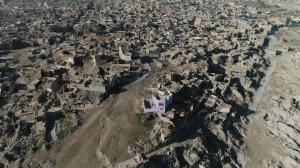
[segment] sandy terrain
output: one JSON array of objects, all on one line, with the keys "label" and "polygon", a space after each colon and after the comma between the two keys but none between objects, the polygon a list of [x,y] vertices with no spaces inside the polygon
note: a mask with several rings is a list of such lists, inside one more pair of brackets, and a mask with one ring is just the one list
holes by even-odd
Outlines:
[{"label": "sandy terrain", "polygon": [[[252,108],[256,113],[249,118],[250,120],[247,136],[245,140],[246,147],[245,150],[240,153],[240,159],[243,163],[243,167],[251,168],[262,167],[274,167],[281,166],[289,168],[290,167],[300,167],[300,152],[299,148],[300,142],[300,122],[300,110],[295,106],[300,99],[300,89],[299,87],[300,79],[299,75],[300,71],[300,57],[299,46],[300,42],[299,38],[300,34],[285,28],[280,30],[271,41],[269,50],[267,50],[267,56],[271,60],[271,65],[261,87],[257,93],[255,102],[253,103]],[[289,52],[285,52],[281,55],[275,55],[275,49],[279,49],[288,48],[288,46],[296,50]]]}]

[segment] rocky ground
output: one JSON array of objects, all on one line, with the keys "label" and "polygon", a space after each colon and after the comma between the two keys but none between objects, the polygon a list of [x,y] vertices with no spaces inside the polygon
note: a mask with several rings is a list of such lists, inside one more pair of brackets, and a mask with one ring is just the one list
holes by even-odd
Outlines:
[{"label": "rocky ground", "polygon": [[[134,114],[138,110],[140,109],[140,99],[146,80],[151,80],[156,73],[156,67],[152,64],[153,70],[142,78],[122,88],[115,90],[106,102],[105,102],[99,107],[85,111],[83,126],[79,128],[76,132],[66,137],[53,145],[52,149],[48,150],[42,150],[41,152],[29,154],[25,161],[22,163],[22,167],[111,167],[116,163],[128,159],[130,155],[123,151],[127,151],[127,147],[140,137],[146,133],[147,129],[144,125],[137,120]],[[132,104],[129,106],[123,106],[127,104]]]},{"label": "rocky ground", "polygon": [[[154,129],[150,134],[150,136],[140,140],[130,148],[132,153],[144,152],[150,160],[145,167],[244,167],[248,168],[265,167],[299,167],[299,146],[300,142],[299,133],[299,95],[300,91],[298,87],[300,79],[297,74],[300,73],[299,64],[300,52],[299,54],[300,33],[290,28],[281,28],[269,36],[271,40],[268,47],[266,47],[264,57],[270,63],[268,68],[264,73],[259,89],[255,93],[249,106],[235,106],[233,112],[226,114],[218,112],[204,113],[199,115],[195,115],[186,122],[187,127],[183,130],[175,129],[174,135],[170,135]],[[174,136],[162,144],[162,135]],[[282,50],[282,54],[277,52]]]},{"label": "rocky ground", "polygon": [[[240,154],[240,159],[242,162],[243,167],[299,167],[300,163],[300,152],[299,148],[300,142],[300,127],[299,119],[300,115],[299,102],[300,95],[299,85],[300,79],[298,74],[300,73],[299,62],[300,55],[299,48],[300,41],[299,38],[299,33],[291,29],[284,28],[279,30],[270,42],[270,47],[267,54],[271,61],[271,66],[256,97],[256,101],[252,104],[252,109],[257,112],[249,117],[250,122],[248,126],[248,129],[245,140],[245,149]],[[289,52],[285,52],[281,55],[275,55],[275,50],[282,48],[290,48],[294,51]]]},{"label": "rocky ground", "polygon": [[[86,123],[76,132],[54,146],[51,150],[36,154],[32,159],[26,159],[23,166],[36,167],[112,167],[117,163],[125,160],[139,152],[145,153],[149,160],[145,167],[244,167],[248,168],[265,167],[299,167],[299,112],[300,98],[298,84],[300,79],[297,75],[300,71],[299,64],[300,52],[299,54],[300,34],[292,29],[282,28],[272,36],[264,58],[270,62],[268,69],[264,73],[264,77],[261,83],[261,87],[254,93],[249,107],[236,105],[230,113],[219,112],[203,113],[189,117],[179,122],[187,127],[175,129],[171,126],[164,128],[165,124],[159,121],[147,135],[143,124],[139,123],[129,111],[133,112],[138,109],[140,91],[147,82],[151,81],[156,74],[154,67],[152,72],[145,79],[126,86],[122,92],[112,98],[100,109],[95,109],[87,114]],[[136,104],[136,106],[129,109],[122,109],[124,103]],[[284,51],[276,56],[276,50]],[[225,99],[235,99],[231,95]],[[170,137],[164,142],[164,136]],[[172,127],[173,133],[167,131]],[[127,147],[130,154],[125,153]],[[175,125],[179,124],[174,120]],[[144,135],[142,139],[138,137]]]},{"label": "rocky ground", "polygon": [[[84,124],[74,133],[55,143],[50,150],[42,150],[36,153],[31,151],[26,158],[22,158],[22,165],[15,164],[14,166],[25,167],[112,167],[117,163],[121,162],[139,153],[145,153],[149,160],[145,167],[229,167],[299,167],[300,140],[299,136],[300,130],[299,126],[300,112],[300,91],[298,87],[300,80],[298,73],[300,73],[299,63],[300,53],[300,34],[292,29],[282,28],[270,37],[270,42],[263,55],[258,55],[261,63],[249,71],[250,77],[240,80],[232,78],[228,84],[227,94],[221,94],[219,90],[213,90],[214,86],[208,87],[200,85],[196,88],[188,88],[185,93],[188,97],[192,97],[201,90],[200,98],[205,97],[200,103],[203,110],[185,113],[187,116],[181,117],[179,111],[189,111],[178,107],[173,107],[176,117],[168,114],[166,118],[158,118],[145,123],[139,121],[135,113],[141,110],[141,100],[145,87],[165,71],[178,67],[159,68],[152,62],[151,71],[148,76],[124,87],[111,96],[108,101],[98,108],[86,111]],[[201,74],[198,79],[208,79],[218,83],[209,74]],[[256,90],[256,85],[247,87],[250,79],[261,86]],[[208,108],[213,101],[214,108]],[[230,104],[231,110],[227,109]],[[228,105],[223,108],[223,104]]]}]

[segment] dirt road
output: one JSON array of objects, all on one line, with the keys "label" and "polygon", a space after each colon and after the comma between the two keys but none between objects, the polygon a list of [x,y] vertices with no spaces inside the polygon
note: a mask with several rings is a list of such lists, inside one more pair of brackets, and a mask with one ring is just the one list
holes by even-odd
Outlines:
[{"label": "dirt road", "polygon": [[[239,158],[243,163],[243,167],[247,168],[266,167],[275,167],[279,166],[286,167],[300,167],[299,157],[300,153],[299,149],[300,139],[299,122],[300,116],[299,109],[294,107],[293,102],[296,102],[300,100],[300,91],[299,87],[300,79],[299,75],[300,73],[300,54],[298,46],[300,34],[294,32],[286,29],[282,29],[277,34],[276,38],[271,43],[270,49],[267,53],[271,61],[272,66],[270,67],[262,85],[257,94],[252,109],[256,111],[255,115],[251,116],[247,135],[245,139],[246,148],[240,153]],[[285,52],[281,55],[275,55],[275,49],[289,47],[296,48],[291,52]]]}]

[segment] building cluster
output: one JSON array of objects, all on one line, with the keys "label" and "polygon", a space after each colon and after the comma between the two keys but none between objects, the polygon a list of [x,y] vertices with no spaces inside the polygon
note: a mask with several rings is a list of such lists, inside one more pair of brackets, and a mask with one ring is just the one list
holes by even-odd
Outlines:
[{"label": "building cluster", "polygon": [[[0,126],[0,150],[4,155],[4,162],[17,160],[20,155],[25,154],[18,150],[15,142],[34,134],[31,138],[37,145],[36,135],[46,135],[45,139],[49,141],[59,138],[71,128],[63,128],[65,124],[58,124],[64,114],[71,121],[70,127],[76,127],[78,119],[78,113],[70,115],[65,112],[83,110],[99,104],[108,96],[113,88],[133,81],[142,76],[149,70],[143,61],[146,57],[154,60],[154,64],[161,69],[154,80],[149,81],[143,103],[144,112],[155,112],[160,116],[166,116],[172,120],[177,114],[182,118],[193,114],[211,111],[225,113],[233,112],[233,107],[252,101],[253,92],[258,88],[265,69],[269,63],[263,56],[263,47],[267,35],[272,32],[272,26],[267,20],[267,15],[254,8],[250,8],[232,2],[196,0],[171,0],[157,1],[153,0],[141,1],[130,0],[126,1],[57,1],[51,0],[46,2],[17,0],[12,2],[0,1],[0,50],[4,50],[0,54]],[[6,141],[8,137],[14,137],[16,141]]]},{"label": "building cluster", "polygon": [[[268,40],[267,35],[272,32],[274,28],[267,19],[268,16],[255,8],[249,8],[245,6],[232,3],[196,1],[187,3],[171,1],[173,2],[154,2],[151,10],[161,13],[161,15],[149,18],[152,25],[152,31],[156,33],[151,36],[151,47],[146,49],[146,54],[158,58],[154,61],[162,70],[155,80],[149,82],[148,97],[144,99],[144,112],[155,112],[159,115],[166,114],[168,101],[174,101],[174,108],[179,104],[187,111],[210,111],[222,111],[226,113],[230,113],[232,101],[242,105],[251,102],[254,91],[259,87],[260,81],[264,75],[264,72],[269,63],[264,57],[264,53],[262,48],[267,46]],[[171,99],[159,99],[154,95],[170,91],[175,94],[170,96]],[[175,113],[170,111],[173,109],[169,108],[169,113]],[[175,14],[180,12],[180,16]],[[161,109],[158,103],[161,103]],[[185,114],[180,112],[181,116]]]}]

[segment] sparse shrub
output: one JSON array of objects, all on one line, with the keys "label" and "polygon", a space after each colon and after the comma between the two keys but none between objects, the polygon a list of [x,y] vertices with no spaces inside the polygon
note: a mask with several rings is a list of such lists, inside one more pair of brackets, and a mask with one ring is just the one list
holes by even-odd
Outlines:
[{"label": "sparse shrub", "polygon": [[135,112],[135,115],[138,121],[142,123],[144,123],[146,121],[146,117],[145,113],[141,112],[137,112],[136,114]]},{"label": "sparse shrub", "polygon": [[59,140],[62,140],[65,136],[65,131],[64,130],[60,130],[56,135]]},{"label": "sparse shrub", "polygon": [[33,152],[35,153],[41,149],[42,147],[42,145],[37,145],[39,144],[35,145],[32,149]]}]

